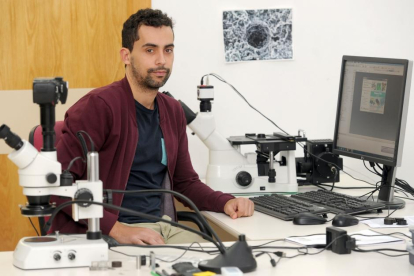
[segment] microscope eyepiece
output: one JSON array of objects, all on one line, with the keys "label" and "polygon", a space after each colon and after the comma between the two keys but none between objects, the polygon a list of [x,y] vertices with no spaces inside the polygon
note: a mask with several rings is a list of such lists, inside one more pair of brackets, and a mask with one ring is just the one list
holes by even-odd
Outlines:
[{"label": "microscope eyepiece", "polygon": [[5,126],[4,124],[0,126],[0,138],[5,140],[6,144],[15,149],[15,150],[19,150],[23,145],[23,142],[19,136],[10,131],[10,129],[6,124]]}]

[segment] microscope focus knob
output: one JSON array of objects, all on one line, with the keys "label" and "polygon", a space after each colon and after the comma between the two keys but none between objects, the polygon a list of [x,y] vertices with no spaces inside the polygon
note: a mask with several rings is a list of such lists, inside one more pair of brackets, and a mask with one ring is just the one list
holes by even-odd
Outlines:
[{"label": "microscope focus knob", "polygon": [[61,259],[61,255],[58,253],[56,253],[53,255],[53,259],[56,261],[60,261]]},{"label": "microscope focus knob", "polygon": [[244,171],[240,171],[236,176],[236,182],[241,186],[246,187],[251,184],[252,180],[252,178],[250,174],[248,172]]},{"label": "microscope focus knob", "polygon": [[[85,188],[80,188],[75,194],[74,199],[77,200],[82,200],[93,201],[93,195],[91,191],[89,189]],[[79,206],[84,207],[88,207],[92,204],[88,203],[78,203]]]},{"label": "microscope focus knob", "polygon": [[46,179],[48,183],[52,184],[56,183],[57,179],[57,178],[56,174],[52,173],[50,173],[46,175]]}]

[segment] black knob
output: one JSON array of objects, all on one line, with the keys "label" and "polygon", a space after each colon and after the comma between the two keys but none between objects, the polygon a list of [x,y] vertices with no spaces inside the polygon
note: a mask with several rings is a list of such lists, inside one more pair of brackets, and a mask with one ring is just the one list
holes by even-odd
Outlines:
[{"label": "black knob", "polygon": [[74,260],[76,257],[77,256],[73,253],[69,253],[68,256],[69,260]]},{"label": "black knob", "polygon": [[57,176],[55,174],[51,173],[50,173],[46,175],[46,179],[48,183],[52,184],[56,183],[57,179]]},{"label": "black knob", "polygon": [[268,180],[269,183],[274,183],[276,182],[275,175],[276,177],[276,173],[275,169],[269,169],[268,174],[269,177]]},{"label": "black knob", "polygon": [[401,218],[398,219],[396,218],[397,225],[407,225],[407,221],[405,219]]},{"label": "black knob", "polygon": [[60,176],[60,185],[63,186],[71,186],[73,183],[74,182],[72,174],[67,170],[64,170]]},{"label": "black knob", "polygon": [[122,262],[120,261],[113,261],[112,264],[113,269],[114,268],[118,268],[122,267]]},{"label": "black knob", "polygon": [[[82,200],[93,201],[93,196],[92,192],[88,189],[86,188],[81,188],[83,189],[79,189],[75,194],[74,199],[77,200]],[[88,207],[92,204],[88,203],[78,203],[79,206],[84,207]]]},{"label": "black knob", "polygon": [[384,218],[384,224],[387,225],[392,225],[396,222],[395,218],[391,218],[387,217],[389,218]]},{"label": "black knob", "polygon": [[257,135],[257,138],[266,138],[266,135],[262,133],[261,133]]},{"label": "black knob", "polygon": [[60,261],[61,257],[59,253],[55,253],[53,256],[54,260],[56,261]]},{"label": "black knob", "polygon": [[252,180],[252,179],[251,175],[248,172],[244,171],[240,171],[236,176],[236,182],[241,186],[245,187],[251,184]]}]

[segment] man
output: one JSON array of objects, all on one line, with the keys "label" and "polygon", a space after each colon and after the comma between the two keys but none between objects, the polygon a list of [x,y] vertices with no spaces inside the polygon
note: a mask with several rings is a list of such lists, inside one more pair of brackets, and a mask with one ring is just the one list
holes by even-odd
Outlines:
[{"label": "man", "polygon": [[[83,130],[88,132],[94,142],[100,158],[100,177],[105,189],[147,190],[159,188],[172,189],[189,197],[200,209],[226,213],[234,219],[240,217],[253,215],[254,206],[250,200],[216,192],[201,182],[193,169],[189,155],[184,112],[178,102],[158,91],[167,81],[171,73],[174,57],[174,37],[171,19],[159,10],[144,9],[131,16],[124,24],[122,32],[122,48],[119,53],[126,68],[126,78],[90,92],[69,109],[65,116],[65,122],[61,138],[57,145],[58,158],[64,169],[73,158],[81,155],[81,149],[76,137],[76,131]],[[129,244],[157,244],[202,241],[197,235],[159,222],[153,222],[129,214],[105,209],[101,225],[102,232],[111,236],[119,242]],[[113,194],[113,204],[160,217],[175,220],[176,216],[173,200],[170,195],[150,194]],[[68,208],[56,218],[53,229],[71,233],[85,232],[86,226],[75,222],[69,217],[70,209]],[[86,175],[85,163],[77,162],[70,168],[76,179],[84,179]]]}]

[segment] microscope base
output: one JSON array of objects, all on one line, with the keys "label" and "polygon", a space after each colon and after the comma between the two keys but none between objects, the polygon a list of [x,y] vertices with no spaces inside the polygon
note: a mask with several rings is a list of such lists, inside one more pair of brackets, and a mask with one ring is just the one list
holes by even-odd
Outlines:
[{"label": "microscope base", "polygon": [[20,240],[13,254],[13,265],[23,270],[57,268],[84,267],[90,267],[92,262],[97,261],[108,261],[108,245],[103,239],[97,240],[87,240],[85,235],[80,234],[78,235],[62,235],[57,239],[53,236],[35,237],[29,238],[27,237]]}]

